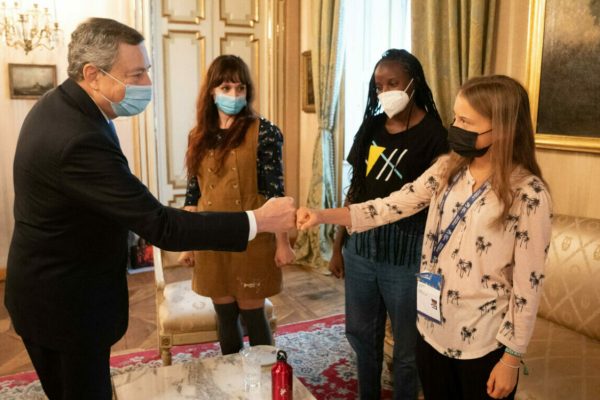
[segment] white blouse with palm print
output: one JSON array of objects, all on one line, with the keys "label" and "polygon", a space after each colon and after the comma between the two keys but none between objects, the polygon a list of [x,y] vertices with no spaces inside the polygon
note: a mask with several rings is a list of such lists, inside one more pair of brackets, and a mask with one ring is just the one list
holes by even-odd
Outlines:
[{"label": "white blouse with palm print", "polygon": [[417,326],[424,339],[440,353],[453,358],[472,359],[481,357],[503,345],[521,353],[525,353],[533,331],[544,277],[544,267],[551,236],[551,199],[545,186],[539,178],[518,167],[511,177],[511,186],[514,196],[508,217],[502,227],[492,224],[501,212],[501,203],[493,190],[487,188],[466,213],[439,256],[437,264],[431,264],[431,255],[438,225],[443,229],[447,227],[461,205],[471,196],[475,181],[467,168],[462,172],[449,194],[442,211],[440,203],[447,185],[440,183],[448,161],[448,156],[443,156],[416,180],[385,198],[380,198],[350,206],[352,224],[350,233],[363,231],[407,217],[429,206],[422,255],[421,272],[437,272],[443,275],[442,300],[442,324],[437,324],[423,317],[418,317]]}]

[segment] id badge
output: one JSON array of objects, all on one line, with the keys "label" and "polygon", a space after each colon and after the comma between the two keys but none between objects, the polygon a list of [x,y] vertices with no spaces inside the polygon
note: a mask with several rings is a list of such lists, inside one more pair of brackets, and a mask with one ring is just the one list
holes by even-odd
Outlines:
[{"label": "id badge", "polygon": [[431,273],[419,273],[417,276],[417,309],[418,313],[431,320],[437,323],[441,323],[441,292],[443,281],[443,275]]}]

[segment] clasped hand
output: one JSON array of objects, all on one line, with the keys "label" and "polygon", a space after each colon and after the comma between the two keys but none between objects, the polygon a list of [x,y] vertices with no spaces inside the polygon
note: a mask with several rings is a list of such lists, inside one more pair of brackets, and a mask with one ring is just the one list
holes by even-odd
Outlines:
[{"label": "clasped hand", "polygon": [[296,213],[296,228],[299,230],[306,230],[318,225],[323,222],[319,219],[320,215],[318,210],[311,209],[304,207],[299,207]]},{"label": "clasped hand", "polygon": [[294,199],[290,197],[283,197],[279,198],[272,198],[266,202],[263,206],[254,211],[258,232],[287,232],[295,227],[300,230],[305,230],[313,227],[323,222],[319,219],[319,211],[303,207],[295,208]]}]

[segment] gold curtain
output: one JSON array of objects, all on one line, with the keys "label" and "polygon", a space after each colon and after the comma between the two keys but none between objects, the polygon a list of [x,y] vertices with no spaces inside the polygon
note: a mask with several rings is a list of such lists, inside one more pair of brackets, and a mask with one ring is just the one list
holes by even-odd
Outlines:
[{"label": "gold curtain", "polygon": [[494,33],[496,8],[496,0],[412,0],[412,52],[422,63],[427,80],[432,90],[437,107],[444,123],[451,123],[454,99],[461,85],[470,78],[490,73],[491,63],[492,41]]},{"label": "gold curtain", "polygon": [[[319,128],[313,155],[312,174],[307,202],[307,206],[313,208],[331,208],[337,205],[334,136],[337,132],[336,115],[340,93],[344,54],[342,23],[343,13],[341,7],[345,0],[312,0],[313,17],[313,41],[311,45],[313,80],[315,87],[315,102]],[[323,225],[309,231],[299,232],[295,246],[296,254],[296,262],[326,271],[327,264],[330,259],[334,234],[332,225]]]}]

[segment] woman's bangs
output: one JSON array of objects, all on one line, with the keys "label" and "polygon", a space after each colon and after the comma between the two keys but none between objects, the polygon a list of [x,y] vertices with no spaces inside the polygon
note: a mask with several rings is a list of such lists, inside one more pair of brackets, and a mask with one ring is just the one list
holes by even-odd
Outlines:
[{"label": "woman's bangs", "polygon": [[243,78],[241,71],[231,68],[222,71],[219,75],[215,81],[217,87],[218,86],[225,82],[237,83],[241,83],[245,85],[249,84]]}]

